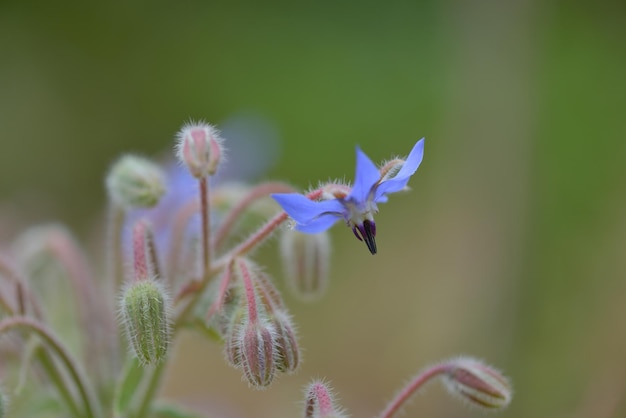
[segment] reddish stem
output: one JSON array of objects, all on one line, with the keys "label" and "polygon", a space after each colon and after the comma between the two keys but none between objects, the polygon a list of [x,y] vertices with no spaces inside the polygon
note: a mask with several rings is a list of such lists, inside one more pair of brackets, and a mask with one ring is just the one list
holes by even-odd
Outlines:
[{"label": "reddish stem", "polygon": [[223,307],[224,299],[228,289],[228,287],[232,278],[232,264],[229,264],[226,268],[223,274],[220,284],[219,290],[216,299],[209,309],[206,316],[207,320],[212,317],[215,313],[220,311]]},{"label": "reddish stem", "polygon": [[206,279],[209,275],[210,261],[210,218],[209,195],[209,183],[206,177],[199,178],[200,196],[200,204],[202,228],[202,258],[203,264],[202,277]]},{"label": "reddish stem", "polygon": [[[256,232],[253,234],[245,241],[230,252],[228,259],[232,259],[245,254],[264,240],[283,222],[289,217],[285,212],[282,212],[271,219]],[[318,189],[307,194],[306,197],[312,200],[317,200],[323,193],[321,189]]]},{"label": "reddish stem", "polygon": [[253,203],[261,198],[265,197],[272,193],[284,193],[295,192],[294,188],[286,184],[277,182],[269,182],[267,183],[263,183],[251,189],[234,207],[230,209],[226,218],[222,223],[215,235],[214,242],[214,248],[219,248],[231,231],[234,225],[239,218]]},{"label": "reddish stem", "polygon": [[421,372],[407,385],[405,386],[387,406],[383,412],[378,416],[381,418],[390,418],[401,409],[407,400],[432,378],[447,372],[450,368],[449,364],[439,364],[432,366]]},{"label": "reddish stem", "polygon": [[134,280],[137,281],[147,280],[149,276],[149,269],[146,254],[146,225],[144,221],[140,220],[133,225],[133,254],[134,276]]},{"label": "reddish stem", "polygon": [[246,294],[247,303],[249,320],[253,324],[257,323],[258,317],[256,298],[256,295],[253,282],[247,264],[244,260],[240,259],[237,261],[237,265],[241,273],[242,278]]},{"label": "reddish stem", "polygon": [[[4,277],[17,286],[22,287],[16,291],[22,293],[24,301],[29,300],[34,316],[40,320],[43,316],[43,311],[40,303],[37,297],[32,291],[25,280],[4,254],[0,254],[0,277]],[[23,307],[25,310],[25,303]]]}]

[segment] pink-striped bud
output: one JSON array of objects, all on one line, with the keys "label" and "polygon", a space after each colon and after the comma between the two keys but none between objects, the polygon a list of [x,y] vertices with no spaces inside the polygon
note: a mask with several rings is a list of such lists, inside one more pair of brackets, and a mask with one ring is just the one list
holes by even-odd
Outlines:
[{"label": "pink-striped bud", "polygon": [[339,408],[335,405],[334,397],[330,388],[325,382],[319,380],[315,380],[306,388],[305,403],[304,418],[347,418],[347,415]]},{"label": "pink-striped bud", "polygon": [[250,385],[258,389],[263,389],[271,384],[276,372],[276,361],[277,351],[276,346],[275,331],[272,326],[265,321],[258,321],[254,322],[250,321],[247,326],[241,329],[240,336],[241,367],[246,378]]},{"label": "pink-striped bud", "polygon": [[178,158],[189,170],[192,175],[197,178],[202,178],[211,175],[215,173],[219,164],[222,154],[222,143],[223,141],[219,135],[219,131],[209,124],[201,123],[196,124],[189,124],[183,127],[177,136],[177,143],[176,148]]},{"label": "pink-striped bud", "polygon": [[242,307],[235,312],[231,322],[228,327],[228,331],[225,335],[224,354],[229,364],[236,368],[240,368],[242,364],[241,341],[242,330],[246,327],[245,316],[245,311]]},{"label": "pink-striped bud", "polygon": [[462,357],[457,359],[452,360],[444,375],[444,379],[446,386],[452,394],[460,396],[463,399],[474,405],[489,409],[499,409],[508,406],[512,398],[512,388],[510,382],[497,370],[484,364],[480,361],[469,357]]},{"label": "pink-striped bud", "polygon": [[285,230],[281,237],[280,247],[284,270],[289,287],[296,296],[306,301],[318,299],[325,292],[328,282],[328,274],[330,259],[330,240],[327,232],[315,234],[307,234],[294,230]]},{"label": "pink-striped bud", "polygon": [[300,352],[294,325],[289,315],[284,310],[275,311],[271,321],[276,331],[277,365],[278,370],[282,372],[291,373],[296,371],[300,363]]}]

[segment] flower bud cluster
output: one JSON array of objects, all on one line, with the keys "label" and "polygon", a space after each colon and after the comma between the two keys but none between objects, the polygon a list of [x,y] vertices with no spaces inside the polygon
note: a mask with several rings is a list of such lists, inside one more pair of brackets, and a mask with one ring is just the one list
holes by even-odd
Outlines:
[{"label": "flower bud cluster", "polygon": [[[300,355],[295,328],[278,291],[267,276],[249,260],[241,258],[235,261],[233,287],[239,290],[228,290],[231,295],[242,295],[224,302],[221,310],[215,316],[220,325],[224,323],[224,316],[220,317],[222,312],[229,312],[230,322],[225,331],[225,355],[230,364],[242,371],[245,378],[251,386],[261,389],[270,385],[277,373],[292,373],[299,367]],[[236,309],[231,302],[236,299],[239,305]]]}]

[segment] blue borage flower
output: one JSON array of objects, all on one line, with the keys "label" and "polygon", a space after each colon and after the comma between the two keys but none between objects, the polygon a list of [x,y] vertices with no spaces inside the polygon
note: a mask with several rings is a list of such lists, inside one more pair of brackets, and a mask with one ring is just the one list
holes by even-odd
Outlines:
[{"label": "blue borage flower", "polygon": [[296,222],[295,229],[302,232],[315,234],[326,230],[342,218],[352,230],[358,239],[365,242],[369,250],[374,255],[377,251],[375,239],[376,227],[373,217],[378,211],[377,204],[387,202],[387,194],[397,192],[405,189],[409,179],[416,172],[423,158],[424,142],[423,137],[414,146],[405,161],[399,160],[397,165],[390,171],[382,173],[376,165],[357,146],[356,155],[356,168],[354,184],[349,194],[331,199],[318,201],[313,201],[300,194],[273,194],[272,196],[289,216]]}]

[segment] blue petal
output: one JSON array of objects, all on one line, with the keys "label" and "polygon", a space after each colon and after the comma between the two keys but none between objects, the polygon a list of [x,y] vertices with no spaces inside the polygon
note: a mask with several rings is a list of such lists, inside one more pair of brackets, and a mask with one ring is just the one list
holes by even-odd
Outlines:
[{"label": "blue petal", "polygon": [[341,219],[341,215],[334,213],[326,213],[309,222],[305,224],[296,224],[296,230],[306,233],[313,234],[325,231],[335,224],[339,220]]},{"label": "blue petal", "polygon": [[343,205],[338,200],[327,200],[319,202],[313,201],[300,194],[293,193],[289,194],[272,194],[271,197],[282,207],[285,212],[299,224],[304,225],[323,215],[330,213],[334,213],[338,216],[342,216],[341,214],[344,209]]},{"label": "blue petal", "polygon": [[370,160],[368,156],[357,147],[356,153],[357,155],[355,178],[350,197],[354,198],[357,202],[363,202],[367,200],[372,188],[379,180],[381,176],[379,170],[374,163]]},{"label": "blue petal", "polygon": [[381,203],[383,195],[400,191],[405,188],[410,178],[416,171],[422,162],[424,149],[424,138],[421,138],[414,146],[399,172],[392,178],[381,182],[376,188],[374,200]]}]

